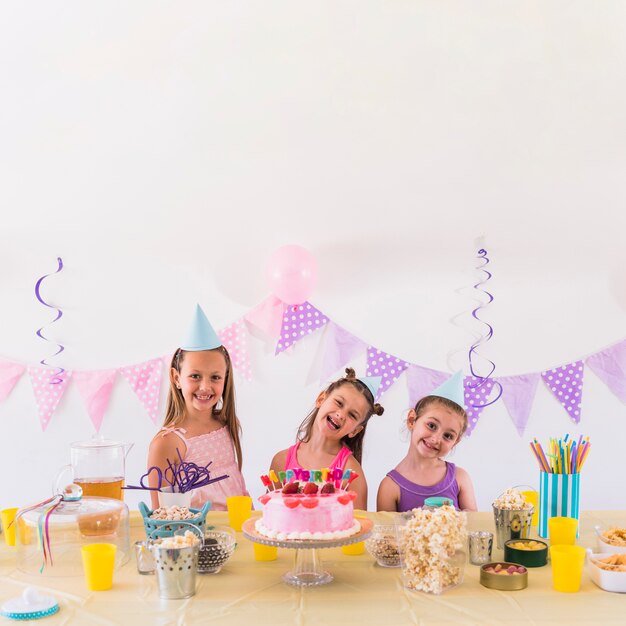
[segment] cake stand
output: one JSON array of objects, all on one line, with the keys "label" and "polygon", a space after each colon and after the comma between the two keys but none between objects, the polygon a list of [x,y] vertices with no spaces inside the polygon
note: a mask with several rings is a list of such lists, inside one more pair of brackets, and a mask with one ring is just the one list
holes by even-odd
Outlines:
[{"label": "cake stand", "polygon": [[245,537],[253,542],[282,548],[295,549],[294,568],[283,576],[283,581],[288,584],[296,586],[317,586],[329,583],[333,580],[333,575],[323,569],[321,559],[319,555],[319,550],[325,548],[332,548],[357,543],[369,537],[374,521],[364,518],[357,518],[362,527],[358,533],[345,538],[330,540],[289,540],[281,541],[271,539],[258,533],[255,527],[257,519],[251,518],[243,523],[242,530]]}]

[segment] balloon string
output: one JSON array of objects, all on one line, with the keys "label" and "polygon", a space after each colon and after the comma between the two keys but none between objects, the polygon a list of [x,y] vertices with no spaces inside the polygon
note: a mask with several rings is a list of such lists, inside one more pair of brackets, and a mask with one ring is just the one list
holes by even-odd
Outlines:
[{"label": "balloon string", "polygon": [[485,249],[481,248],[478,252],[478,258],[484,262],[476,268],[481,271],[486,277],[474,285],[474,289],[481,292],[486,295],[488,299],[486,303],[480,303],[472,312],[472,317],[485,326],[487,330],[470,348],[468,355],[471,375],[477,380],[468,382],[467,386],[474,390],[479,389],[491,380],[493,385],[498,387],[498,394],[494,399],[484,404],[478,405],[472,405],[476,408],[483,408],[495,403],[501,396],[503,391],[501,384],[497,381],[490,379],[496,368],[495,363],[486,357],[482,357],[489,365],[489,371],[484,377],[474,369],[474,356],[480,356],[477,350],[481,346],[489,341],[494,336],[493,327],[487,322],[481,319],[478,314],[480,310],[484,308],[494,301],[493,295],[483,287],[492,277],[492,273],[485,268],[490,262]]},{"label": "balloon string", "polygon": [[[60,319],[63,315],[62,310],[46,302],[41,295],[40,288],[43,281],[53,274],[60,272],[63,268],[62,258],[57,257],[58,267],[56,271],[45,275],[39,278],[35,286],[35,294],[39,302],[45,306],[53,309],[57,312],[56,316],[49,324],[53,323]],[[63,382],[63,377],[61,376],[65,370],[65,369],[59,366],[58,370],[51,377],[50,384],[58,384]],[[52,358],[60,354],[65,350],[64,346],[60,344],[56,344],[58,348],[56,352],[48,357],[46,358]],[[45,341],[50,342],[48,338],[43,335],[43,327],[41,327],[36,331],[36,335]],[[50,366],[45,357],[39,362],[46,367],[50,367]]]}]

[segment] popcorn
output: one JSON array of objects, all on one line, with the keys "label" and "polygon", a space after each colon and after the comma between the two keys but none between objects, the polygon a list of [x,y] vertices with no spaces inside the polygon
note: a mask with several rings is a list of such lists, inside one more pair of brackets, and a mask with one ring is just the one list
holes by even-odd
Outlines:
[{"label": "popcorn", "polygon": [[520,491],[513,488],[510,488],[493,501],[493,507],[501,509],[519,510],[524,509],[531,508],[533,505],[525,500]]},{"label": "popcorn", "polygon": [[404,526],[399,527],[400,550],[403,556],[403,569],[405,584],[408,588],[438,594],[447,588],[461,582],[462,578],[465,555],[461,554],[462,558],[456,559],[457,552],[462,550],[467,541],[466,518],[464,513],[456,511],[454,507],[446,505],[433,510],[417,509],[413,510],[413,515]]},{"label": "popcorn", "polygon": [[160,520],[185,520],[194,518],[196,514],[190,511],[187,507],[172,506],[170,507],[161,507],[154,510],[150,516],[151,519]]},{"label": "popcorn", "polygon": [[185,531],[184,535],[175,535],[171,537],[167,537],[160,540],[158,544],[161,548],[172,549],[190,547],[200,544],[200,538],[192,531]]},{"label": "popcorn", "polygon": [[602,569],[609,571],[613,571],[626,572],[626,554],[614,554],[610,556],[602,559],[594,560],[595,564]]}]

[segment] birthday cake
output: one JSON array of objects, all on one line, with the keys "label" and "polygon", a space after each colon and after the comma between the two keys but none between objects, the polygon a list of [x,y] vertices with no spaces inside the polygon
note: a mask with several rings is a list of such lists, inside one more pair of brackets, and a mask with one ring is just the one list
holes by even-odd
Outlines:
[{"label": "birthday cake", "polygon": [[258,498],[263,505],[263,515],[255,524],[256,531],[263,536],[280,541],[291,540],[333,540],[347,537],[360,532],[360,524],[354,517],[353,503],[357,495],[354,491],[343,489],[341,479],[331,480],[320,485],[316,482],[292,480]]}]

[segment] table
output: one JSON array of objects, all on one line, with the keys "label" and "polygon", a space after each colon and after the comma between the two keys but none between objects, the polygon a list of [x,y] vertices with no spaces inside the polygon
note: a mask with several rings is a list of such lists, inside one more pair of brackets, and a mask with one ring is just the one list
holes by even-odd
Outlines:
[{"label": "table", "polygon": [[[279,549],[278,560],[271,562],[254,562],[252,544],[238,532],[238,547],[219,574],[199,576],[197,594],[188,600],[159,600],[155,576],[139,576],[133,559],[116,572],[113,590],[92,593],[85,589],[83,579],[30,576],[15,570],[14,550],[0,541],[0,603],[19,595],[26,586],[34,585],[56,597],[61,607],[59,613],[40,622],[48,626],[169,625],[190,626],[202,624],[342,625],[469,624],[585,624],[626,625],[626,595],[604,592],[592,583],[585,569],[580,593],[564,594],[552,590],[550,565],[529,570],[528,589],[512,592],[491,590],[479,585],[479,567],[467,563],[463,584],[439,596],[413,592],[403,588],[400,570],[379,567],[367,552],[358,556],[345,556],[339,548],[324,550],[324,563],[334,576],[334,582],[321,587],[299,588],[284,584],[281,577],[292,566],[293,550]],[[594,524],[626,526],[626,512],[584,512],[581,517],[579,545],[595,548]],[[468,514],[468,530],[493,530],[493,514],[486,512]],[[137,512],[131,514],[131,540],[144,539],[143,524]],[[208,524],[227,525],[227,513],[211,511],[206,519]],[[389,523],[394,515],[387,513],[363,513],[376,522]],[[494,560],[503,559],[502,551],[494,549]]]}]

